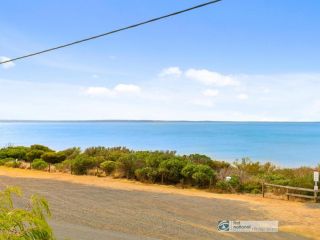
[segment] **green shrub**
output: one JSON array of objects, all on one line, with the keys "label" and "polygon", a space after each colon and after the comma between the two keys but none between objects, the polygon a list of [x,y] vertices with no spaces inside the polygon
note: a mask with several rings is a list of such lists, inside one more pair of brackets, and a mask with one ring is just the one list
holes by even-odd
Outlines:
[{"label": "green shrub", "polygon": [[55,166],[56,170],[64,172],[67,172],[71,171],[71,167],[72,165],[73,159],[67,159],[65,160],[60,163],[56,163]]},{"label": "green shrub", "polygon": [[224,192],[230,192],[232,191],[232,187],[231,186],[227,181],[223,180],[218,180],[215,186],[215,188]]},{"label": "green shrub", "polygon": [[197,165],[193,163],[187,163],[181,171],[181,175],[183,176],[186,181],[186,182],[191,184],[192,182],[192,177],[193,175],[196,171]]},{"label": "green shrub", "polygon": [[159,174],[157,170],[157,169],[150,167],[146,167],[144,168],[140,168],[136,170],[135,171],[135,175],[138,180],[142,181],[155,182]]},{"label": "green shrub", "polygon": [[242,191],[248,193],[255,193],[253,194],[261,193],[261,189],[262,187],[260,182],[256,181],[249,181],[242,184]]},{"label": "green shrub", "polygon": [[209,166],[200,164],[196,166],[195,171],[192,176],[192,178],[198,186],[204,186],[212,183],[213,178],[216,174]]},{"label": "green shrub", "polygon": [[19,168],[20,167],[22,163],[19,161],[13,160],[15,161],[9,161],[4,163],[4,166],[9,167],[15,168]]},{"label": "green shrub", "polygon": [[117,161],[116,168],[117,170],[123,172],[127,179],[131,178],[134,176],[134,172],[136,167],[137,159],[136,155],[132,153],[128,153],[130,154],[125,154],[120,157]]},{"label": "green shrub", "polygon": [[13,158],[3,158],[5,159],[0,159],[0,166],[3,165],[5,165],[6,162],[11,162],[16,160]]},{"label": "green shrub", "polygon": [[72,166],[72,173],[76,174],[77,175],[86,175],[89,169],[92,169],[95,165],[95,161],[90,157],[86,155],[82,154],[77,156],[72,163],[71,168]]},{"label": "green shrub", "polygon": [[113,161],[105,161],[101,163],[100,166],[100,167],[106,174],[107,175],[111,174],[115,169],[116,167],[116,163]]},{"label": "green shrub", "polygon": [[191,183],[199,186],[203,186],[210,185],[213,181],[216,174],[214,170],[210,167],[207,165],[201,164],[187,163],[189,164],[185,165],[181,172],[181,175],[185,177],[185,180],[189,183]]},{"label": "green shrub", "polygon": [[162,183],[165,181],[173,183],[179,183],[182,177],[181,172],[184,167],[187,163],[187,162],[179,158],[175,157],[161,162],[159,166],[158,170],[161,175],[161,181]]},{"label": "green shrub", "polygon": [[31,163],[31,167],[34,169],[40,170],[44,170],[48,168],[48,163],[47,163],[41,159],[36,159]]}]

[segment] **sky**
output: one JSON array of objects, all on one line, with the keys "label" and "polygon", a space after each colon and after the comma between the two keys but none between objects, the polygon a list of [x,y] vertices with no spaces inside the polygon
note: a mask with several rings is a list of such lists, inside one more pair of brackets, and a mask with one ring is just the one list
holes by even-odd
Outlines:
[{"label": "sky", "polygon": [[[320,1],[276,0],[224,0],[216,4],[161,21],[60,50],[0,66],[0,120],[6,120],[194,120],[231,121],[320,121],[320,14]],[[24,1],[12,0],[0,2],[0,60],[4,60],[122,27],[202,3],[198,0],[181,1],[177,0],[117,0]]]}]

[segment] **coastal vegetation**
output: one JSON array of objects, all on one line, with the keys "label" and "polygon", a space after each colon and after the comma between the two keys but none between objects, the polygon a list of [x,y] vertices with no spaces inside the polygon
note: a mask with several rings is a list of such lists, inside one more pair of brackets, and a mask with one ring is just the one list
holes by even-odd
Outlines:
[{"label": "coastal vegetation", "polygon": [[33,195],[27,202],[27,208],[16,207],[14,204],[14,196],[21,198],[23,197],[20,189],[13,187],[9,187],[0,192],[0,240],[44,240],[42,239],[51,240],[55,239],[51,228],[46,221],[46,217],[50,216],[50,212],[49,207],[47,201],[43,198],[37,195]]},{"label": "coastal vegetation", "polygon": [[29,147],[21,146],[9,146],[0,149],[0,165],[4,165],[8,167],[37,169],[38,170],[67,172],[71,174],[80,175],[95,175],[99,177],[110,176],[116,178],[123,178],[135,180],[148,183],[169,184],[178,185],[182,187],[194,187],[212,190],[218,192],[236,192],[259,193],[263,182],[300,187],[313,188],[313,178],[312,180],[313,169],[309,167],[291,168],[280,168],[269,162],[263,163],[253,161],[248,158],[237,160],[232,163],[212,159],[205,155],[200,154],[180,155],[173,151],[137,151],[131,150],[125,147],[90,147],[82,151],[79,147],[69,148],[59,152],[42,145],[36,144]]}]

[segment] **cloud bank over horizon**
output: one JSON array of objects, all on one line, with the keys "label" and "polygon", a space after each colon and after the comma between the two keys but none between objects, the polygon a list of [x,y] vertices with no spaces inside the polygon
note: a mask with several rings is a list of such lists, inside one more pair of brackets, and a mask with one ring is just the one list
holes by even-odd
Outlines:
[{"label": "cloud bank over horizon", "polygon": [[110,119],[133,120],[201,120],[224,121],[316,121],[320,120],[320,98],[317,90],[320,85],[320,74],[315,73],[307,74],[252,75],[240,74],[226,74],[203,68],[191,68],[185,69],[175,66],[164,68],[153,77],[140,81],[124,82],[116,84],[101,84],[101,77],[92,79],[86,84],[69,84],[50,82],[38,82],[4,79],[0,79],[0,119],[70,120],[106,120]]}]

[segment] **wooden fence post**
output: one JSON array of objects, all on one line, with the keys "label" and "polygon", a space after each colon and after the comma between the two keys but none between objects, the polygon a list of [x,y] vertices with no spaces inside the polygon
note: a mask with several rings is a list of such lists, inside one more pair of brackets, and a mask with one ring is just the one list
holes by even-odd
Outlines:
[{"label": "wooden fence post", "polygon": [[316,190],[314,190],[314,201],[316,204],[317,200],[317,195],[318,191]]}]

